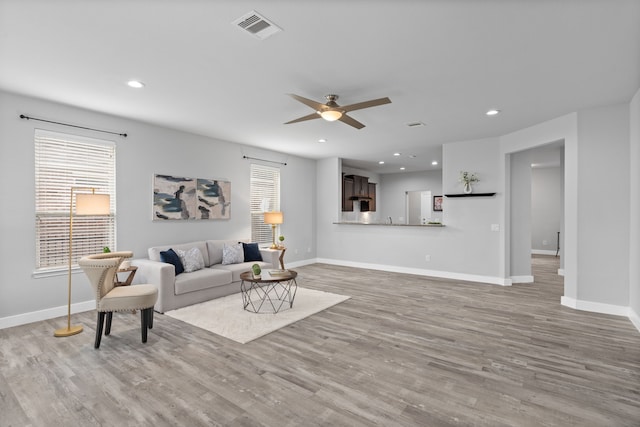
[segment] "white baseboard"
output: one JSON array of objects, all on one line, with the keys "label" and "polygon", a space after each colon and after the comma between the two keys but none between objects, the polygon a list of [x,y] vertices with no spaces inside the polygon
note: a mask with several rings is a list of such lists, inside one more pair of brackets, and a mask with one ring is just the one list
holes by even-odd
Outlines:
[{"label": "white baseboard", "polygon": [[559,270],[558,268],[557,274],[561,276],[564,276],[565,274],[565,273],[564,269],[560,268]]},{"label": "white baseboard", "polygon": [[285,263],[285,268],[295,268],[307,265],[314,264],[318,262],[314,257],[313,259],[309,259],[305,260],[290,262]]},{"label": "white baseboard", "polygon": [[[17,315],[0,318],[0,329],[2,329],[54,318],[68,315],[67,314],[68,308],[66,305],[37,311],[25,313]],[[86,302],[75,303],[71,305],[71,312],[72,314],[94,310],[96,308],[96,304],[95,300],[85,301]]]},{"label": "white baseboard", "polygon": [[556,251],[554,250],[548,250],[532,249],[531,252],[531,254],[544,255],[550,255],[554,256],[556,255]]},{"label": "white baseboard", "polygon": [[561,304],[574,309],[593,312],[629,317],[630,313],[630,307],[589,301],[577,300],[569,297],[561,296]]},{"label": "white baseboard", "polygon": [[514,283],[533,283],[534,281],[534,276],[530,275],[526,275],[528,276],[511,276],[510,278],[513,284]]},{"label": "white baseboard", "polygon": [[491,276],[475,275],[471,274],[432,270],[396,266],[364,263],[331,259],[319,258],[315,262],[322,263],[359,268],[378,270],[392,272],[442,278],[457,280],[467,281],[505,286],[511,286],[512,280],[510,279]]},{"label": "white baseboard", "polygon": [[629,319],[639,332],[640,332],[640,315],[634,310],[630,307],[629,308]]}]

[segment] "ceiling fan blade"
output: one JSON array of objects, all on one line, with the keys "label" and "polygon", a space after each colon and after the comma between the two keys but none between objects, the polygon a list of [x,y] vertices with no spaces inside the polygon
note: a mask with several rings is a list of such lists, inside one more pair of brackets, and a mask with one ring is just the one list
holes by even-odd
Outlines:
[{"label": "ceiling fan blade", "polygon": [[391,103],[391,100],[387,97],[381,98],[353,104],[339,107],[344,111],[347,112],[377,106],[386,104]]},{"label": "ceiling fan blade", "polygon": [[315,119],[317,119],[321,117],[320,115],[314,112],[314,113],[308,115],[285,123],[283,124],[290,124],[305,121]]},{"label": "ceiling fan blade", "polygon": [[352,118],[345,114],[342,114],[342,115],[338,120],[351,126],[357,129],[361,129],[365,127],[365,125]]},{"label": "ceiling fan blade", "polygon": [[321,111],[326,107],[324,104],[293,94],[287,94],[302,103],[308,106],[317,111]]}]

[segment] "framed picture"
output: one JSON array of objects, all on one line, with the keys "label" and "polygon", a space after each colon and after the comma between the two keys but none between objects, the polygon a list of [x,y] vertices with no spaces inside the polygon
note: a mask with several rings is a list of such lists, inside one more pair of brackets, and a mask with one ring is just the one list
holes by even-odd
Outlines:
[{"label": "framed picture", "polygon": [[442,208],[443,196],[439,195],[440,196],[433,196],[433,211],[442,211]]}]

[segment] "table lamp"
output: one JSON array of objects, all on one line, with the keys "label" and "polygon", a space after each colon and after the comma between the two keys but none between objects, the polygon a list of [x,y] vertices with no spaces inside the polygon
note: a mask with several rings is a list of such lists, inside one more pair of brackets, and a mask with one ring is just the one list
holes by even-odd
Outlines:
[{"label": "table lamp", "polygon": [[71,326],[70,318],[71,314],[71,293],[72,271],[72,263],[73,221],[74,214],[73,209],[73,201],[74,191],[91,191],[91,193],[80,193],[76,195],[76,215],[85,215],[98,216],[110,214],[110,196],[107,194],[95,194],[95,189],[91,188],[85,188],[71,187],[70,192],[69,225],[69,241],[68,264],[68,304],[67,327],[54,330],[54,337],[66,337],[80,333],[83,329],[81,325],[77,326]]},{"label": "table lamp", "polygon": [[271,249],[277,249],[278,247],[275,241],[275,236],[276,224],[283,224],[283,213],[278,211],[272,212],[264,212],[264,223],[272,225],[272,242]]}]

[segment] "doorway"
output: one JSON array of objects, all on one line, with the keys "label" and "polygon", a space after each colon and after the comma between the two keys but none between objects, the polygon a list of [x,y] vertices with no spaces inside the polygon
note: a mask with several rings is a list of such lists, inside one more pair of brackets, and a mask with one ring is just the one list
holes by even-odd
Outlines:
[{"label": "doorway", "polygon": [[564,193],[564,141],[558,141],[517,152],[509,155],[509,209],[510,217],[509,240],[510,245],[509,260],[509,275],[513,283],[530,283],[534,281],[532,270],[533,256],[556,256],[556,251],[559,261],[558,275],[562,270],[563,261]]}]

